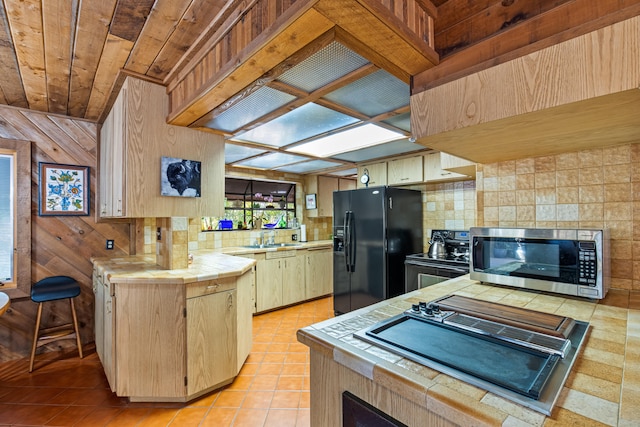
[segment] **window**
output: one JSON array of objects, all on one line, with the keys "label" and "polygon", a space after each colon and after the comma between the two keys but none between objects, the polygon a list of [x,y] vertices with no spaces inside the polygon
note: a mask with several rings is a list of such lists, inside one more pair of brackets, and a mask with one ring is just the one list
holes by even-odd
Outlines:
[{"label": "window", "polygon": [[11,297],[19,297],[28,296],[31,284],[31,143],[27,141],[19,141],[0,138],[0,283],[0,289],[9,291]]},{"label": "window", "polygon": [[0,283],[10,285],[15,283],[15,274],[16,268],[13,250],[15,246],[15,206],[16,190],[15,167],[15,153],[12,153],[7,150],[0,149],[0,236],[2,236],[2,244],[0,244]]},{"label": "window", "polygon": [[203,230],[231,229],[274,228],[288,228],[295,217],[296,209],[296,183],[273,181],[266,181],[226,177],[225,182],[225,219],[229,221],[222,227],[217,218],[203,217]]}]

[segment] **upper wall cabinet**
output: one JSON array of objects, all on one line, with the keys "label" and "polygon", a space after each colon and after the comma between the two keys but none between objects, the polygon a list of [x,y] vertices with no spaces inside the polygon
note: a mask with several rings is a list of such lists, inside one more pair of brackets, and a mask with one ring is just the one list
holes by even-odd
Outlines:
[{"label": "upper wall cabinet", "polygon": [[[224,211],[224,141],[222,136],[177,126],[168,125],[165,121],[168,111],[168,98],[163,86],[127,77],[109,115],[102,126],[100,138],[99,185],[99,217],[177,217],[222,216]],[[161,181],[165,181],[166,189],[168,180],[161,162],[162,157],[201,162],[200,173],[200,197],[194,197],[168,196],[161,196]],[[171,181],[189,179],[181,168]]]},{"label": "upper wall cabinet", "polygon": [[[472,179],[475,177],[475,164],[468,162],[467,161],[444,153],[438,152],[424,155],[424,182],[431,182],[458,181]],[[459,173],[454,170],[466,171],[471,173]]]},{"label": "upper wall cabinet", "polygon": [[415,156],[413,157],[403,158],[389,161],[387,167],[387,179],[388,185],[405,185],[423,182],[423,161],[422,156]]},{"label": "upper wall cabinet", "polygon": [[316,209],[305,209],[305,216],[310,218],[321,217],[333,217],[333,192],[349,190],[355,188],[354,180],[327,176],[314,176],[306,177],[306,184],[307,194],[316,194]]},{"label": "upper wall cabinet", "polygon": [[365,184],[358,180],[357,185],[358,188],[364,188],[368,185],[369,186],[376,186],[387,185],[387,162],[378,162],[380,163],[365,164],[358,167],[358,178],[362,177],[366,172],[369,177],[369,180],[367,184]]},{"label": "upper wall cabinet", "polygon": [[592,149],[637,141],[640,133],[640,57],[638,53],[638,41],[640,37],[640,15],[635,17],[543,49],[411,96],[411,131],[420,144],[480,163],[490,163]]}]

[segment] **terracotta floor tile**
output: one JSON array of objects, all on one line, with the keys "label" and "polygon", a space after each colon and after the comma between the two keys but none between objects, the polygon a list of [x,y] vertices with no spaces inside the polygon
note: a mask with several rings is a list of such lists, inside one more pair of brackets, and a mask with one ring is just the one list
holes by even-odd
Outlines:
[{"label": "terracotta floor tile", "polygon": [[310,392],[308,391],[302,391],[300,395],[300,399],[299,408],[310,408]]},{"label": "terracotta floor tile", "polygon": [[283,363],[289,353],[266,353],[262,361],[264,363]]},{"label": "terracotta floor tile", "polygon": [[147,416],[141,420],[137,427],[164,427],[168,425],[176,416],[180,409],[168,408],[151,408],[147,414]]},{"label": "terracotta floor tile", "polygon": [[240,409],[237,413],[232,427],[260,427],[264,425],[265,420],[268,413],[268,409]]},{"label": "terracotta floor tile", "polygon": [[283,369],[283,364],[281,363],[269,363],[263,362],[258,369],[256,374],[259,375],[280,375]]},{"label": "terracotta floor tile", "polygon": [[285,409],[270,409],[264,424],[264,427],[296,427],[297,417],[297,410]]},{"label": "terracotta floor tile", "polygon": [[270,408],[285,409],[298,409],[301,395],[301,392],[297,391],[275,391],[271,403]]},{"label": "terracotta floor tile", "polygon": [[303,384],[303,376],[280,376],[276,388],[278,390],[287,390],[298,391],[302,390]]},{"label": "terracotta floor tile", "polygon": [[209,408],[202,408],[198,407],[196,408],[184,408],[178,411],[178,412],[169,425],[172,426],[180,427],[199,426],[204,417],[206,416],[209,411]]},{"label": "terracotta floor tile", "polygon": [[232,426],[234,420],[237,414],[238,410],[234,408],[223,408],[213,407],[207,414],[200,425],[202,427],[228,427]]},{"label": "terracotta floor tile", "polygon": [[231,407],[238,408],[241,406],[242,402],[246,396],[247,392],[245,391],[235,391],[223,390],[213,404],[213,406],[218,407]]},{"label": "terracotta floor tile", "polygon": [[287,364],[283,364],[282,367],[282,371],[279,373],[282,375],[304,375],[306,372],[306,366],[308,365],[301,363],[289,363]]},{"label": "terracotta floor tile", "polygon": [[267,409],[271,407],[271,403],[275,392],[269,391],[256,391],[248,393],[242,404],[242,408],[258,408]]},{"label": "terracotta floor tile", "polygon": [[310,410],[308,409],[298,409],[297,414],[296,427],[310,427]]},{"label": "terracotta floor tile", "polygon": [[149,408],[129,408],[126,410],[124,410],[119,413],[105,425],[109,427],[130,426],[134,426],[136,425],[145,418],[146,418],[149,412]]},{"label": "terracotta floor tile", "polygon": [[277,385],[279,376],[275,375],[256,375],[250,387],[250,391],[271,391],[275,390]]},{"label": "terracotta floor tile", "polygon": [[190,426],[241,427],[245,426],[258,427],[266,425],[309,427],[310,421],[309,406],[309,352],[307,347],[297,342],[296,329],[333,317],[331,297],[260,315],[253,317],[253,330],[254,344],[250,355],[238,376],[230,385],[187,403],[143,402],[133,403],[111,392],[101,364],[92,343],[84,347],[85,357],[80,360],[75,349],[38,355],[34,373],[28,373],[28,359],[20,359],[0,364],[0,426],[7,424],[37,426],[93,427],[99,425],[136,426]]},{"label": "terracotta floor tile", "polygon": [[248,390],[250,385],[254,378],[254,375],[238,375],[234,380],[232,384],[229,385],[224,389],[229,390]]},{"label": "terracotta floor tile", "polygon": [[285,363],[308,363],[309,361],[309,353],[286,353]]}]

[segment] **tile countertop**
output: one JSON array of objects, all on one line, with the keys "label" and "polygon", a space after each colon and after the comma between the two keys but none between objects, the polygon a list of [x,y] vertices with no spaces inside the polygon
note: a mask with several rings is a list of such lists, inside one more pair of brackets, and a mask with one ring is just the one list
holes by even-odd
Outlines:
[{"label": "tile countertop", "polygon": [[229,247],[216,250],[203,250],[193,251],[194,262],[184,269],[165,270],[156,264],[155,255],[139,255],[119,257],[106,257],[92,258],[94,267],[100,275],[106,275],[110,281],[120,283],[133,283],[142,284],[147,282],[152,283],[183,284],[209,280],[226,277],[233,277],[241,275],[253,266],[256,261],[242,256],[247,254],[291,250],[299,250],[325,247],[330,248],[333,242],[329,240],[299,243],[293,246],[261,248]]},{"label": "tile countertop", "polygon": [[[336,362],[364,375],[371,373],[371,380],[389,384],[394,391],[413,401],[426,405],[458,425],[535,426],[597,425],[622,426],[640,426],[640,322],[640,291],[610,290],[606,298],[600,301],[538,293],[481,284],[472,280],[466,275],[381,302],[299,330],[297,339],[314,350],[329,356]],[[353,337],[353,333],[400,313],[420,301],[430,301],[448,294],[456,294],[494,302],[562,315],[589,322],[591,326],[582,350],[568,378],[550,417],[506,400],[498,396],[391,353]]]}]

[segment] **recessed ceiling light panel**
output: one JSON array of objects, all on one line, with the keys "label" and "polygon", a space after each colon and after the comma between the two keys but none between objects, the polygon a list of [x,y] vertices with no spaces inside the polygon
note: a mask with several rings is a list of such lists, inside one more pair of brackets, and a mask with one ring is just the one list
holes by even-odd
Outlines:
[{"label": "recessed ceiling light panel", "polygon": [[311,141],[291,148],[288,151],[320,157],[328,157],[340,153],[379,144],[406,137],[404,135],[381,127],[373,124],[366,124]]},{"label": "recessed ceiling light panel", "polygon": [[268,145],[274,147],[282,147],[301,140],[305,139],[343,127],[350,124],[358,122],[358,119],[315,104],[309,103],[254,129],[239,134],[233,138],[234,140],[245,141]]},{"label": "recessed ceiling light panel", "polygon": [[282,166],[307,160],[306,157],[290,154],[275,152],[277,153],[272,153],[235,164],[239,166],[251,167],[261,169],[274,169]]}]

